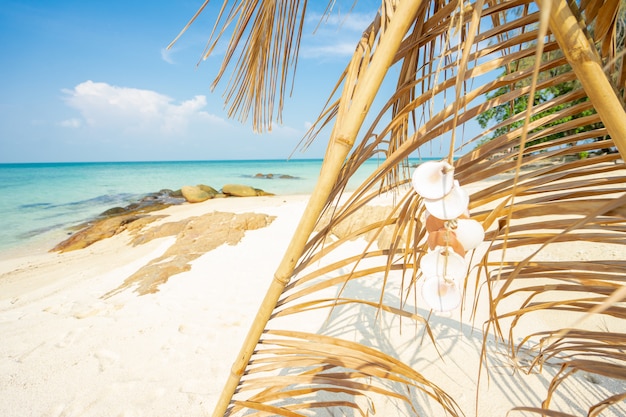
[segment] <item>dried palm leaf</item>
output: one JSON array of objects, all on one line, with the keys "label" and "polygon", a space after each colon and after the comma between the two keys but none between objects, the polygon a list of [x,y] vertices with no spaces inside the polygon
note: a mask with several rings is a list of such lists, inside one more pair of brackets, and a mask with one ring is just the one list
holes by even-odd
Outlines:
[{"label": "dried palm leaf", "polygon": [[[221,39],[233,25],[230,40],[224,59],[212,86],[214,88],[224,75],[235,55],[239,54],[225,94],[225,102],[230,104],[228,111],[229,116],[239,115],[241,121],[247,120],[250,109],[253,109],[253,128],[258,131],[271,130],[274,113],[278,114],[279,120],[284,105],[283,100],[288,88],[290,73],[296,66],[307,1],[242,0],[244,1],[224,1],[203,54],[203,60],[208,57]],[[198,11],[168,47],[172,47],[210,2],[206,0]],[[274,104],[278,99],[278,111],[274,111]]]},{"label": "dried palm leaf", "polygon": [[[447,348],[433,329],[433,319],[419,294],[424,278],[421,263],[429,250],[424,201],[411,187],[411,165],[425,149],[441,149],[460,184],[470,190],[470,216],[484,227],[486,243],[466,255],[469,265],[462,285],[472,320],[484,327],[478,352],[490,378],[494,378],[491,344],[504,342],[514,368],[551,378],[540,401],[518,401],[511,410],[553,416],[570,416],[580,408],[592,415],[619,408],[626,395],[625,326],[626,218],[626,113],[613,81],[622,79],[623,65],[616,60],[620,2],[593,0],[577,3],[561,1],[386,1],[363,35],[355,53],[316,124],[302,142],[306,145],[333,123],[320,180],[240,352],[214,415],[232,414],[301,416],[341,410],[366,416],[395,402],[395,412],[409,415],[441,413],[460,415],[466,412],[441,384],[440,374],[418,369],[421,355],[428,350],[445,363]],[[239,44],[245,50],[234,74],[231,95],[244,114],[251,107],[263,125],[272,118],[264,110],[264,91],[284,93],[285,64],[298,49],[288,38],[298,36],[299,2],[237,2],[226,22],[240,16],[224,66]],[[591,404],[582,404],[566,387],[577,373],[612,379],[619,392],[596,392]],[[346,185],[364,162],[377,157],[381,162],[353,192],[345,193]],[[474,135],[471,124],[492,108],[510,115]],[[593,257],[570,251],[552,260],[552,253],[574,241],[601,248]],[[384,78],[394,76],[396,87],[377,109],[372,105]],[[391,342],[389,332],[402,332],[403,350]],[[271,41],[261,36],[261,31],[278,34]],[[366,113],[373,114],[371,126],[363,126]],[[483,381],[475,390],[478,400],[484,388]],[[249,24],[252,29],[247,41],[242,37]],[[252,21],[255,12],[265,10],[264,16]],[[617,147],[618,153],[603,152]]]}]

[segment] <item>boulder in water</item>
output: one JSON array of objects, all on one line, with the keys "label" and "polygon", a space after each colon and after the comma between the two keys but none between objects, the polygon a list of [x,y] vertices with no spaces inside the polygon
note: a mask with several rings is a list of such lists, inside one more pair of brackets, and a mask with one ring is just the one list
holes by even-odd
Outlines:
[{"label": "boulder in water", "polygon": [[127,209],[123,207],[113,207],[111,208],[106,210],[99,215],[102,217],[110,217],[120,215],[126,213],[127,213]]},{"label": "boulder in water", "polygon": [[227,184],[223,186],[222,191],[225,194],[230,196],[245,197],[258,196],[273,195],[275,194],[268,193],[262,190],[254,188],[250,186],[237,184]]},{"label": "boulder in water", "polygon": [[181,189],[182,194],[188,203],[196,203],[205,201],[211,198],[211,195],[197,186],[183,186]]},{"label": "boulder in water", "polygon": [[296,177],[286,174],[277,174],[269,173],[265,174],[261,173],[258,173],[253,176],[256,178],[271,179],[275,178],[286,179],[296,179]]},{"label": "boulder in water", "polygon": [[219,194],[219,191],[208,185],[203,184],[199,184],[195,186],[197,187],[203,191],[204,191],[209,194],[212,198]]}]

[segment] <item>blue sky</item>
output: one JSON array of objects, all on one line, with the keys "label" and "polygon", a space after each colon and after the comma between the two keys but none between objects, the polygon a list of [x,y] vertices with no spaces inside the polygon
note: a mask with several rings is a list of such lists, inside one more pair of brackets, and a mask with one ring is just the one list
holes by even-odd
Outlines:
[{"label": "blue sky", "polygon": [[202,4],[202,0],[105,1],[63,0],[17,1],[5,0],[0,11],[0,41],[2,45],[0,88],[0,163],[10,162],[258,159],[287,159],[295,149],[295,158],[322,158],[326,144],[320,139],[305,154],[297,150],[297,146],[307,127],[317,116],[349,58],[363,30],[371,20],[379,3],[375,0],[361,0],[349,15],[353,0],[338,1],[330,19],[314,34],[326,1],[309,1],[309,10],[293,94],[286,99],[282,125],[275,124],[271,133],[254,134],[251,125],[227,117],[222,96],[227,83],[220,84],[212,93],[210,87],[222,59],[222,50],[197,66],[212,26],[212,19],[222,2],[212,1],[201,17],[169,52],[165,49]]}]

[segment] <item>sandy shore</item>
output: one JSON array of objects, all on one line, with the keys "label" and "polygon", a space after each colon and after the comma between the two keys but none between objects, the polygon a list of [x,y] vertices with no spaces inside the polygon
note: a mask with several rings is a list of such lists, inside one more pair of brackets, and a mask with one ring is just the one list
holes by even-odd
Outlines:
[{"label": "sandy shore", "polygon": [[[131,287],[107,296],[137,270],[162,254],[174,243],[174,237],[159,238],[136,246],[130,245],[131,237],[126,232],[83,249],[65,253],[42,253],[0,262],[0,417],[52,416],[199,416],[210,415],[245,335],[304,209],[308,196],[275,196],[238,199],[224,199],[171,207],[159,213],[167,215],[170,222],[213,211],[262,213],[276,217],[269,226],[247,232],[237,245],[222,245],[193,260],[191,270],[173,276],[154,293],[139,295]],[[490,360],[494,370],[490,380],[484,379],[481,385],[482,396],[477,407],[474,395],[482,335],[467,322],[459,321],[457,316],[435,317],[431,323],[446,359],[438,362],[436,350],[419,344],[410,326],[392,338],[399,356],[413,360],[416,367],[432,377],[452,394],[468,415],[490,416],[503,415],[514,405],[540,405],[549,380],[546,376],[523,375],[494,347]],[[591,390],[610,393],[617,388],[604,381],[588,380],[581,376],[569,387],[582,398]],[[395,410],[392,414],[380,409],[378,415],[404,415]],[[436,410],[426,415],[441,415]]]},{"label": "sandy shore", "polygon": [[260,212],[276,216],[270,227],[249,231],[241,242],[235,246],[225,245],[209,252],[194,262],[191,270],[173,277],[156,293],[139,296],[130,289],[109,298],[102,298],[106,293],[118,287],[126,277],[166,250],[173,242],[173,238],[162,238],[139,246],[129,246],[129,236],[123,234],[99,242],[85,249],[61,254],[51,253],[37,254],[0,263],[0,411],[0,416],[146,416],[205,415],[209,413],[230,369],[232,354],[238,350],[264,292],[283,253],[307,200],[307,196],[212,200],[205,203],[171,207],[159,214],[168,214],[171,221],[213,210],[236,212]]}]

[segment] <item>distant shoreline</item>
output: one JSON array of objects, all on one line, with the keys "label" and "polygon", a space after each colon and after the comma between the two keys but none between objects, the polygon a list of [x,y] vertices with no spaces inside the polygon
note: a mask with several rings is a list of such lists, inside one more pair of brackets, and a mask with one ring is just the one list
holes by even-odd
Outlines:
[{"label": "distant shoreline", "polygon": [[[251,159],[241,160],[102,162],[50,162],[0,163],[0,189],[8,198],[0,202],[0,210],[4,213],[0,220],[0,258],[11,248],[28,246],[28,242],[45,240],[45,236],[55,236],[71,227],[94,218],[104,211],[116,206],[123,207],[144,196],[165,189],[176,190],[186,185],[204,184],[218,189],[226,184],[243,184],[280,196],[310,194],[317,183],[323,160],[315,158],[256,160]],[[359,185],[380,162],[376,157],[362,165],[350,182],[348,188]]]}]

